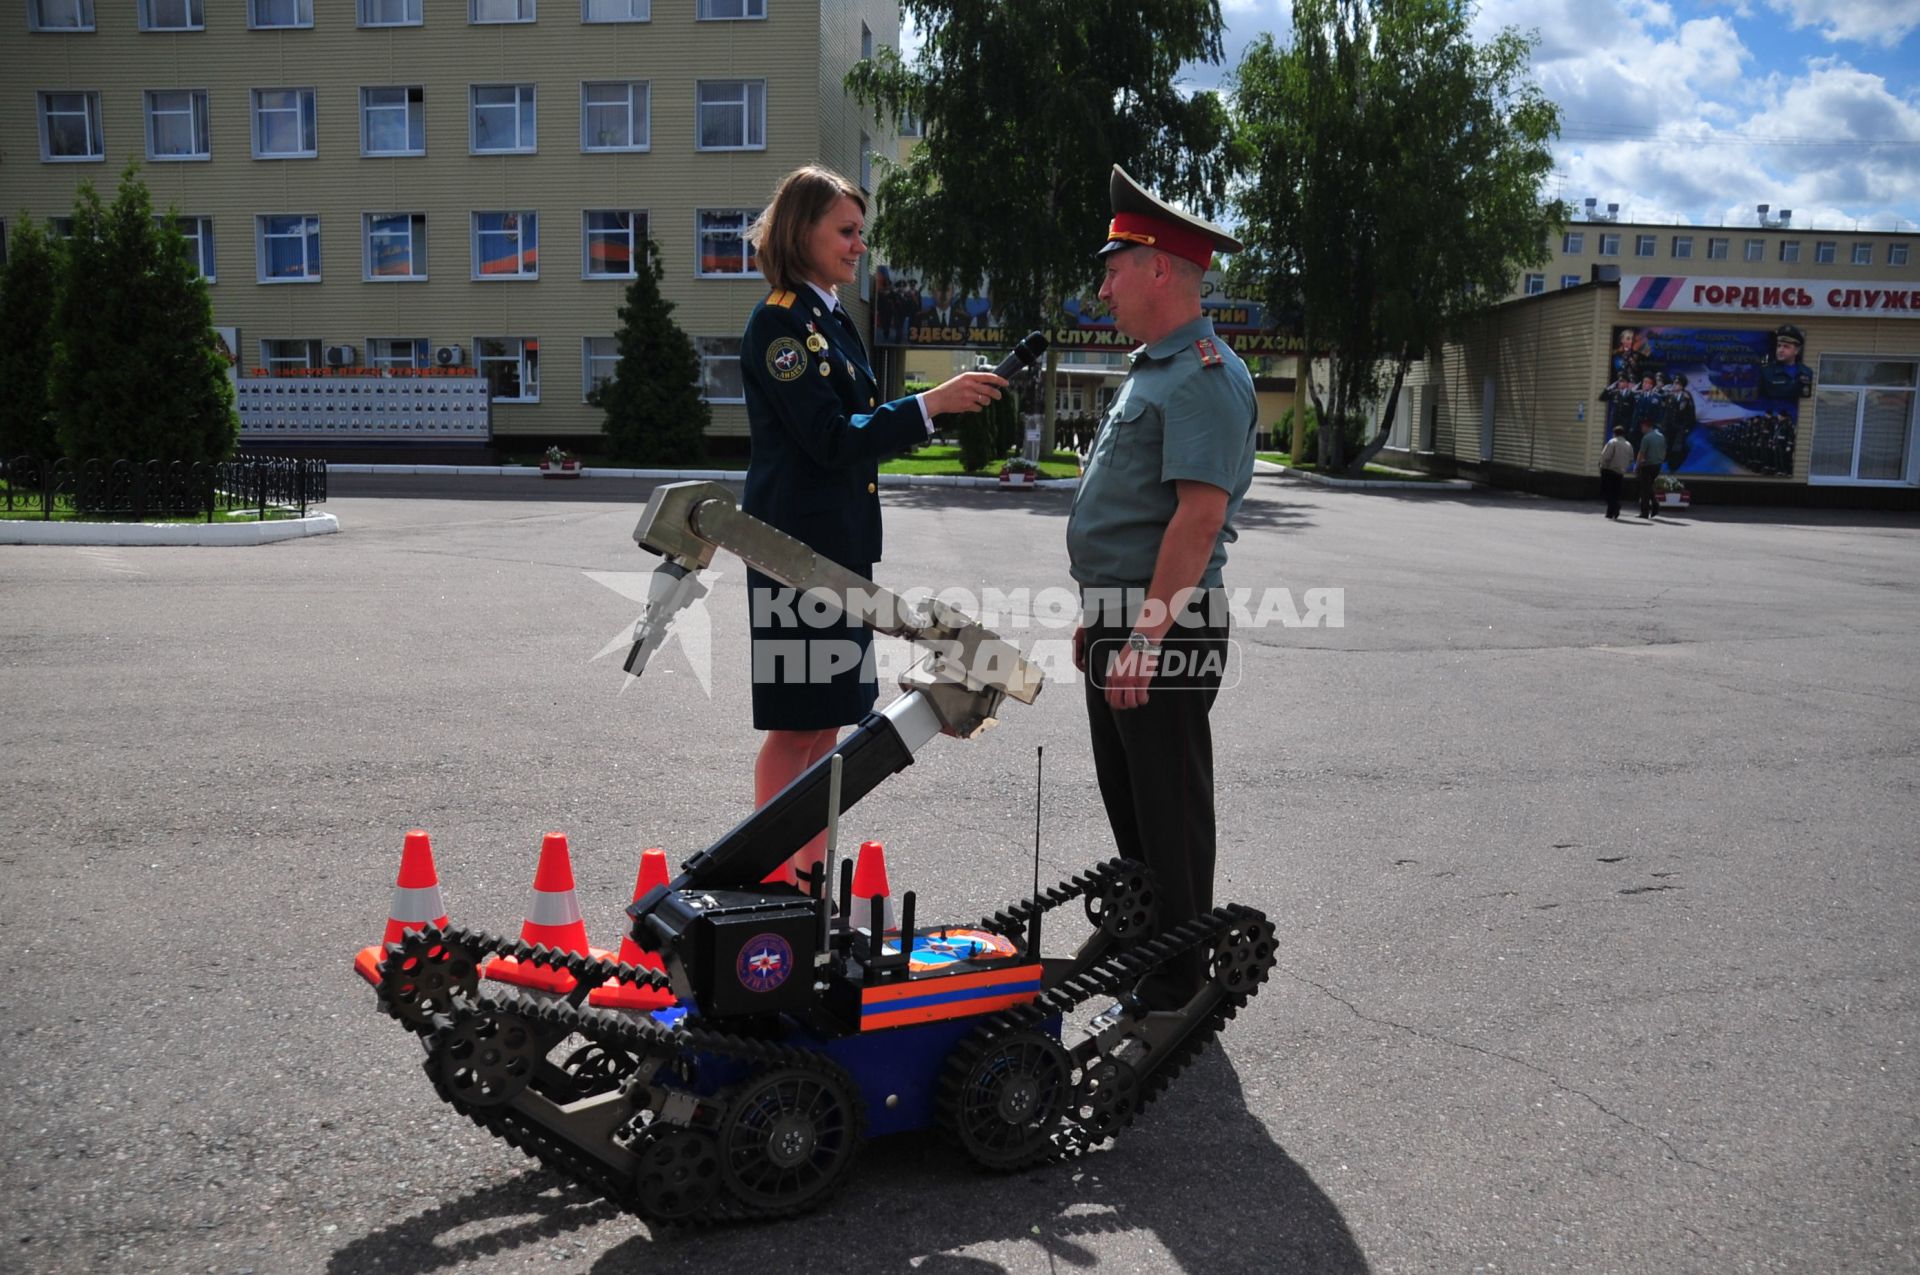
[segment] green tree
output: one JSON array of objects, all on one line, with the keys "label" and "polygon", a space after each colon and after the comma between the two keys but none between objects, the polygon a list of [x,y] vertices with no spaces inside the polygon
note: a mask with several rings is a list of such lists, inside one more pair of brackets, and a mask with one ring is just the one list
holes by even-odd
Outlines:
[{"label": "green tree", "polygon": [[192,463],[224,460],[232,455],[239,433],[233,389],[213,335],[211,302],[190,247],[170,218],[163,224],[156,222],[148,193],[131,163],[124,172],[114,203],[104,207],[90,183],[80,186],[54,307],[50,393],[62,450],[70,459],[154,459]]},{"label": "green tree", "polygon": [[[1234,151],[1245,167],[1233,197],[1248,247],[1231,265],[1230,282],[1239,294],[1258,296],[1273,313],[1301,312],[1307,349],[1325,352],[1325,385],[1303,365],[1318,419],[1348,426],[1318,430],[1320,465],[1356,473],[1386,442],[1408,365],[1442,342],[1465,319],[1507,295],[1516,272],[1546,259],[1549,238],[1566,219],[1562,204],[1542,198],[1559,111],[1527,76],[1535,38],[1508,28],[1483,45],[1470,36],[1471,6],[1463,0],[1295,0],[1292,47],[1280,50],[1269,35],[1250,48],[1234,77]],[[1391,382],[1377,434],[1355,447],[1352,436],[1363,404]]]},{"label": "green tree", "polygon": [[700,391],[701,363],[692,341],[670,317],[676,305],[662,296],[659,285],[665,273],[655,244],[648,238],[642,246],[643,256],[620,310],[619,357],[613,379],[596,389],[591,401],[606,412],[602,428],[617,459],[668,466],[700,459],[711,412]]},{"label": "green tree", "polygon": [[10,459],[24,454],[51,461],[58,453],[48,391],[48,372],[52,354],[51,326],[60,246],[24,213],[15,227],[4,272],[0,272],[0,458]]},{"label": "green tree", "polygon": [[[1217,0],[903,0],[902,9],[923,33],[924,43],[912,66],[888,48],[857,64],[847,77],[849,91],[896,122],[911,114],[923,127],[924,142],[904,164],[883,164],[872,237],[893,262],[910,263],[932,282],[970,286],[984,278],[1010,325],[1045,327],[1061,314],[1064,299],[1091,292],[1100,271],[1094,256],[1111,215],[1108,192],[1110,165],[1116,163],[1161,195],[1210,215],[1226,196],[1226,116],[1216,94],[1183,92],[1174,77],[1184,62],[1220,60],[1222,24]],[[1055,351],[1048,351],[1045,437],[1052,445]]]}]

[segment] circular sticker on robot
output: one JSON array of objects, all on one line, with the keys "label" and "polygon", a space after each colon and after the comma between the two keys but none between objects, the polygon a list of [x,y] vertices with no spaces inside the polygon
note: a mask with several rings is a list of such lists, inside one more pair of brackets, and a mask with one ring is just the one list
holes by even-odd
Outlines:
[{"label": "circular sticker on robot", "polygon": [[750,991],[761,993],[773,991],[782,985],[792,972],[794,961],[790,944],[777,934],[765,933],[756,936],[743,945],[736,963],[736,974],[741,985]]},{"label": "circular sticker on robot", "polygon": [[909,959],[909,969],[919,971],[936,970],[962,961],[989,961],[1017,956],[1017,948],[1010,940],[988,931],[968,929],[950,929],[915,936]]},{"label": "circular sticker on robot", "polygon": [[807,358],[800,343],[793,338],[783,336],[775,340],[768,348],[766,359],[769,372],[778,380],[784,382],[795,380],[804,374]]}]

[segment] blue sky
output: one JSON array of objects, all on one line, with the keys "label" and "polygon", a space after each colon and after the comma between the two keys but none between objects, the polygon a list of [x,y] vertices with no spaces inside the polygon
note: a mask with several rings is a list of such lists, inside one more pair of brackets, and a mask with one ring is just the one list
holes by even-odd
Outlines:
[{"label": "blue sky", "polygon": [[[1920,0],[1481,0],[1474,26],[1483,39],[1508,26],[1540,33],[1533,73],[1563,113],[1551,191],[1577,209],[1587,197],[1619,205],[1622,220],[1753,226],[1757,203],[1793,211],[1793,224],[1811,229],[1920,229]],[[1289,40],[1291,0],[1221,0],[1228,32],[1223,66],[1188,66],[1185,78],[1196,89],[1220,85],[1258,34],[1270,31],[1283,45]]]},{"label": "blue sky", "polygon": [[[1793,210],[1793,224],[1811,228],[1920,229],[1920,0],[1482,0],[1474,26],[1484,38],[1507,26],[1539,32],[1534,74],[1562,111],[1562,135],[1555,147],[1554,192],[1578,209],[1587,197],[1619,205],[1623,220],[1754,225],[1757,203]],[[1189,67],[1195,86],[1217,85],[1259,33],[1270,30],[1284,45],[1290,29],[1290,0],[1221,0],[1229,33],[1224,67]]]}]

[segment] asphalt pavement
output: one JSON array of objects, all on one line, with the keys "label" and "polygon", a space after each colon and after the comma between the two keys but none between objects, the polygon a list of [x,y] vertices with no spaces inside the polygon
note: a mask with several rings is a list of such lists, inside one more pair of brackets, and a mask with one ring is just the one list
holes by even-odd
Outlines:
[{"label": "asphalt pavement", "polygon": [[[1237,627],[1239,681],[1216,705],[1221,898],[1263,908],[1279,925],[1275,976],[1203,1059],[1109,1149],[1069,1164],[985,1177],[931,1135],[876,1142],[826,1209],[798,1220],[664,1235],[550,1176],[434,1099],[416,1042],[379,1014],[350,957],[380,935],[405,829],[428,828],[454,921],[509,932],[520,924],[543,831],[567,831],[591,937],[613,948],[643,846],[686,858],[747,814],[751,796],[743,572],[723,556],[704,626],[624,690],[619,665],[647,558],[629,538],[647,485],[345,476],[333,486],[341,534],[245,549],[12,547],[0,551],[0,702],[5,711],[1,917],[9,975],[0,994],[0,1270],[191,1272],[803,1271],[1876,1272],[1920,1270],[1918,998],[1920,521],[1910,516],[1743,509],[1611,524],[1595,506],[1491,494],[1332,491],[1262,476],[1247,501],[1227,575],[1268,622]],[[849,815],[844,835],[885,841],[894,890],[916,889],[922,921],[971,921],[1020,897],[1032,879],[1035,748],[1045,746],[1041,874],[1056,880],[1110,855],[1076,686],[1055,685],[975,742],[937,741]],[[1065,492],[888,491],[884,583],[993,600],[1005,633],[1045,658],[1070,630],[1007,618],[1066,587]]]}]

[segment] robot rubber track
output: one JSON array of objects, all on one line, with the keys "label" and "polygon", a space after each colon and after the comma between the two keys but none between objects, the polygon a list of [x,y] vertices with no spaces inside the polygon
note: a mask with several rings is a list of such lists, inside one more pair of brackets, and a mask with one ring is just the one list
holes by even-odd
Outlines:
[{"label": "robot rubber track", "polygon": [[[823,1204],[844,1183],[864,1141],[866,1111],[859,1086],[823,1052],[778,1040],[769,1023],[753,1034],[596,1009],[478,979],[478,965],[487,956],[508,956],[572,973],[580,982],[573,1003],[606,978],[658,978],[646,971],[463,929],[428,929],[389,947],[381,971],[381,1007],[424,1041],[426,1074],[440,1097],[468,1118],[559,1174],[655,1224],[693,1225],[798,1214]],[[1230,904],[1158,936],[1109,948],[1093,959],[1055,962],[1044,990],[1031,1003],[981,1018],[940,1070],[939,1121],[947,1135],[985,1169],[1009,1170],[1081,1156],[1119,1134],[1151,1103],[1257,991],[1273,964],[1272,926],[1254,910]],[[1146,974],[1198,946],[1211,951],[1212,979],[1181,1011],[1149,1012],[1129,1002],[1125,991]],[[1081,896],[1092,901],[1140,868],[1116,860],[1044,892],[1042,911]],[[1081,1010],[1111,1003],[1073,1044],[1056,1037],[1063,1019]],[[547,1057],[570,1036],[584,1041],[557,1065]]]}]

